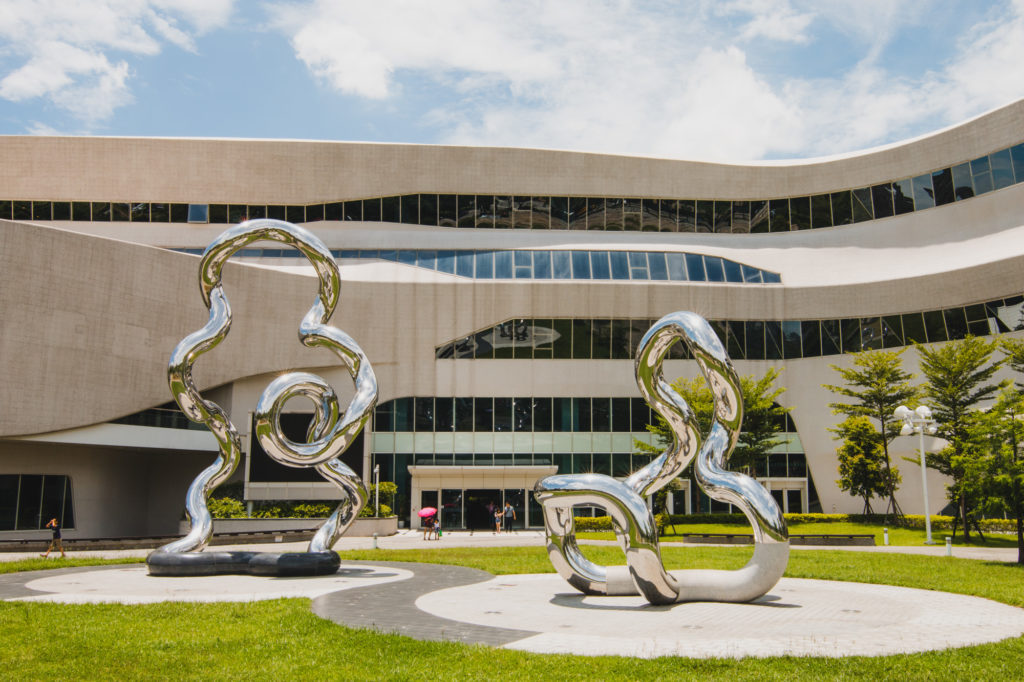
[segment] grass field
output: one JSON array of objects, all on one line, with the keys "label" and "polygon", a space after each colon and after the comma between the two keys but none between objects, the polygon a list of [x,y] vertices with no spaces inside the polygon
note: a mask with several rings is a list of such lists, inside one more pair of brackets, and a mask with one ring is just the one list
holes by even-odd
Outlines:
[{"label": "grass field", "polygon": [[[870,534],[874,536],[876,545],[884,545],[883,526],[863,523],[846,522],[824,523],[805,523],[789,522],[788,527],[790,535],[809,534]],[[687,533],[715,533],[751,535],[750,526],[731,524],[677,524],[665,528],[662,540],[666,542],[681,541],[680,535]],[[895,527],[888,527],[889,544],[902,546],[925,545],[926,533],[923,529],[919,530]],[[976,533],[972,533],[969,546],[986,547],[1016,547],[1016,536],[1011,534],[986,532],[983,541]],[[614,539],[613,532],[587,532],[578,534],[580,538],[595,539]],[[945,536],[951,536],[951,530],[933,530],[933,541],[937,544],[945,544]],[[964,546],[962,533],[958,532],[953,546]]]},{"label": "grass field", "polygon": [[[247,604],[61,605],[13,602],[0,603],[0,679],[138,679],[142,678],[209,679],[496,679],[692,679],[696,678],[765,679],[1004,679],[1019,679],[1024,658],[1024,636],[993,644],[932,653],[871,658],[817,659],[790,658],[703,661],[680,658],[645,660],[538,655],[450,643],[421,642],[398,636],[340,627],[310,614],[308,601],[292,599]],[[952,558],[859,553],[823,550],[793,553],[786,576],[874,582],[973,594],[1024,608],[1024,567]],[[548,572],[552,570],[542,547],[354,551],[342,553],[343,559],[419,561],[470,566],[497,573]],[[745,563],[751,548],[665,547],[664,556],[669,568],[700,567],[734,568]],[[584,551],[596,561],[622,563],[619,548],[587,546]],[[0,566],[24,570],[40,565],[32,560]]]}]

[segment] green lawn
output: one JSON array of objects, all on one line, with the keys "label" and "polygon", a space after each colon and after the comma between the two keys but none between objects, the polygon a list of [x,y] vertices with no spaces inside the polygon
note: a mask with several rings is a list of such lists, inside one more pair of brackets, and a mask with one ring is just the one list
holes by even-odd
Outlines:
[{"label": "green lawn", "polygon": [[[402,637],[340,627],[310,614],[308,600],[279,600],[249,604],[59,605],[12,602],[0,604],[0,659],[5,662],[0,679],[134,679],[149,678],[204,679],[492,679],[513,676],[517,679],[691,679],[708,677],[738,679],[968,679],[1019,679],[1024,652],[1024,636],[994,644],[932,653],[874,658],[817,659],[787,658],[701,661],[677,658],[645,660],[536,655],[460,644],[419,642]],[[1024,607],[1024,567],[951,558],[877,554],[822,550],[792,554],[787,576],[877,582],[972,594]],[[415,550],[372,550],[342,553],[343,559],[425,561],[472,566],[496,573],[547,572],[552,570],[542,547],[446,548]],[[751,548],[664,547],[668,567],[735,567],[745,562]],[[622,563],[621,553],[616,547],[590,546],[583,550],[596,561]],[[28,563],[14,562],[14,567],[28,568]]]},{"label": "green lawn", "polygon": [[[883,526],[871,524],[850,522],[820,523],[789,523],[788,527],[790,535],[809,534],[871,534],[875,536],[876,545],[883,546]],[[666,528],[662,540],[666,542],[681,541],[680,535],[688,533],[700,533],[751,534],[751,528],[745,525],[725,524],[677,524]],[[889,527],[889,544],[905,546],[916,545],[924,545],[926,537],[924,530]],[[976,533],[972,533],[970,546],[987,547],[1016,547],[1016,535],[1000,534],[986,532],[984,543]],[[614,539],[614,535],[611,531],[578,533],[580,538],[591,539]],[[951,530],[933,530],[933,541],[939,545],[944,545],[946,536],[951,536]],[[953,546],[964,545],[962,533],[958,532]]]}]

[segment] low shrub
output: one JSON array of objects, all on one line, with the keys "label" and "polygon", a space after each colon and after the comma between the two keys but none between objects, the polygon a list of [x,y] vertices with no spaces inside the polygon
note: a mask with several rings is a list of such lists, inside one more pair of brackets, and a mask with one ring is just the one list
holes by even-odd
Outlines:
[{"label": "low shrub", "polygon": [[246,518],[247,514],[244,504],[239,500],[228,497],[216,498],[208,500],[207,506],[213,518]]}]

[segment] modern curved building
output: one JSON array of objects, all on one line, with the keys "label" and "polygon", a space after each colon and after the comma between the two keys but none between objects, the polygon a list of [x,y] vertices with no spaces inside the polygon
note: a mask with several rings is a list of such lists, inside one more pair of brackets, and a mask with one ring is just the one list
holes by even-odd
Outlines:
[{"label": "modern curved building", "polygon": [[[1022,334],[1024,319],[1024,112],[1023,100],[953,128],[889,147],[827,159],[734,165],[542,150],[291,141],[34,137],[0,137],[0,309],[0,537],[30,534],[61,515],[70,537],[174,533],[189,481],[214,458],[215,442],[169,406],[165,367],[173,345],[207,321],[197,282],[198,253],[230,223],[267,216],[306,225],[336,253],[343,279],[341,305],[332,322],[352,335],[369,354],[380,384],[380,401],[373,420],[346,458],[358,470],[398,483],[400,518],[415,525],[420,506],[440,506],[446,527],[482,526],[485,505],[512,501],[521,524],[541,526],[540,512],[527,493],[537,478],[558,471],[625,475],[647,461],[633,449],[651,415],[636,389],[631,356],[649,323],[670,311],[692,310],[710,319],[743,375],[782,368],[783,403],[792,409],[783,444],[756,472],[786,511],[859,511],[861,502],[838,490],[828,384],[853,351],[940,343],[967,335]],[[274,466],[251,440],[251,412],[262,389],[282,370],[308,367],[344,393],[351,381],[331,354],[298,344],[298,322],[314,297],[317,282],[299,254],[269,243],[240,253],[224,274],[236,321],[225,343],[199,359],[194,376],[206,396],[228,409],[248,455],[238,474],[248,499],[324,499],[335,493],[312,472]],[[922,510],[919,470],[896,459],[904,474],[899,499],[908,513]],[[678,513],[722,508],[695,490],[682,490],[671,501]],[[302,435],[312,407],[297,399],[286,427]],[[933,513],[944,505],[944,482],[934,471],[929,480]],[[666,363],[667,374],[694,375],[693,363],[680,356]],[[916,371],[916,352],[904,355],[906,369]]]}]

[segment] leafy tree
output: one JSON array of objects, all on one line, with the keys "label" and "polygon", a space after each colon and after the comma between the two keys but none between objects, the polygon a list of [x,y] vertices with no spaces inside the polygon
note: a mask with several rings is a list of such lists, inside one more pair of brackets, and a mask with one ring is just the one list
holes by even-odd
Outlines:
[{"label": "leafy tree", "polygon": [[[870,420],[863,416],[852,416],[843,421],[835,431],[842,437],[844,442],[837,450],[840,479],[836,481],[841,490],[848,492],[853,496],[862,497],[864,501],[863,514],[872,514],[871,497],[884,497],[891,487],[898,487],[900,473],[894,467],[890,470],[885,467],[880,435]],[[890,486],[889,476],[895,476],[897,479],[894,485]]]},{"label": "leafy tree", "polygon": [[[779,370],[771,367],[761,379],[750,376],[739,377],[744,404],[742,431],[729,461],[734,468],[748,470],[765,457],[771,450],[782,442],[777,436],[781,424],[791,408],[780,406],[776,401],[786,388],[773,386],[780,375]],[[681,378],[672,383],[673,388],[682,395],[696,415],[702,433],[708,434],[713,417],[713,396],[703,376],[690,379]],[[660,415],[655,415],[655,423],[647,426],[647,430],[656,436],[656,445],[651,445],[637,439],[634,444],[641,452],[660,453],[672,442],[672,434],[666,421]]]},{"label": "leafy tree", "polygon": [[827,389],[840,396],[851,399],[851,402],[837,402],[828,404],[835,413],[851,417],[866,417],[878,423],[877,437],[881,446],[885,473],[887,505],[885,514],[893,514],[898,523],[902,518],[902,512],[895,498],[895,493],[898,476],[892,465],[887,445],[900,433],[901,423],[893,415],[896,407],[909,401],[916,396],[917,391],[910,382],[914,375],[903,370],[901,356],[904,351],[866,351],[852,354],[853,367],[847,368],[832,365],[846,385],[824,385]]},{"label": "leafy tree", "polygon": [[949,441],[949,446],[927,458],[928,465],[953,479],[953,483],[948,489],[951,502],[958,506],[961,521],[964,525],[965,541],[969,541],[968,514],[972,503],[966,476],[974,458],[978,456],[977,435],[972,426],[971,411],[983,400],[993,395],[999,386],[991,381],[1003,360],[991,361],[998,341],[969,336],[963,339],[932,348],[918,346],[921,370],[926,380],[921,392],[929,402],[939,427],[937,434]]}]

